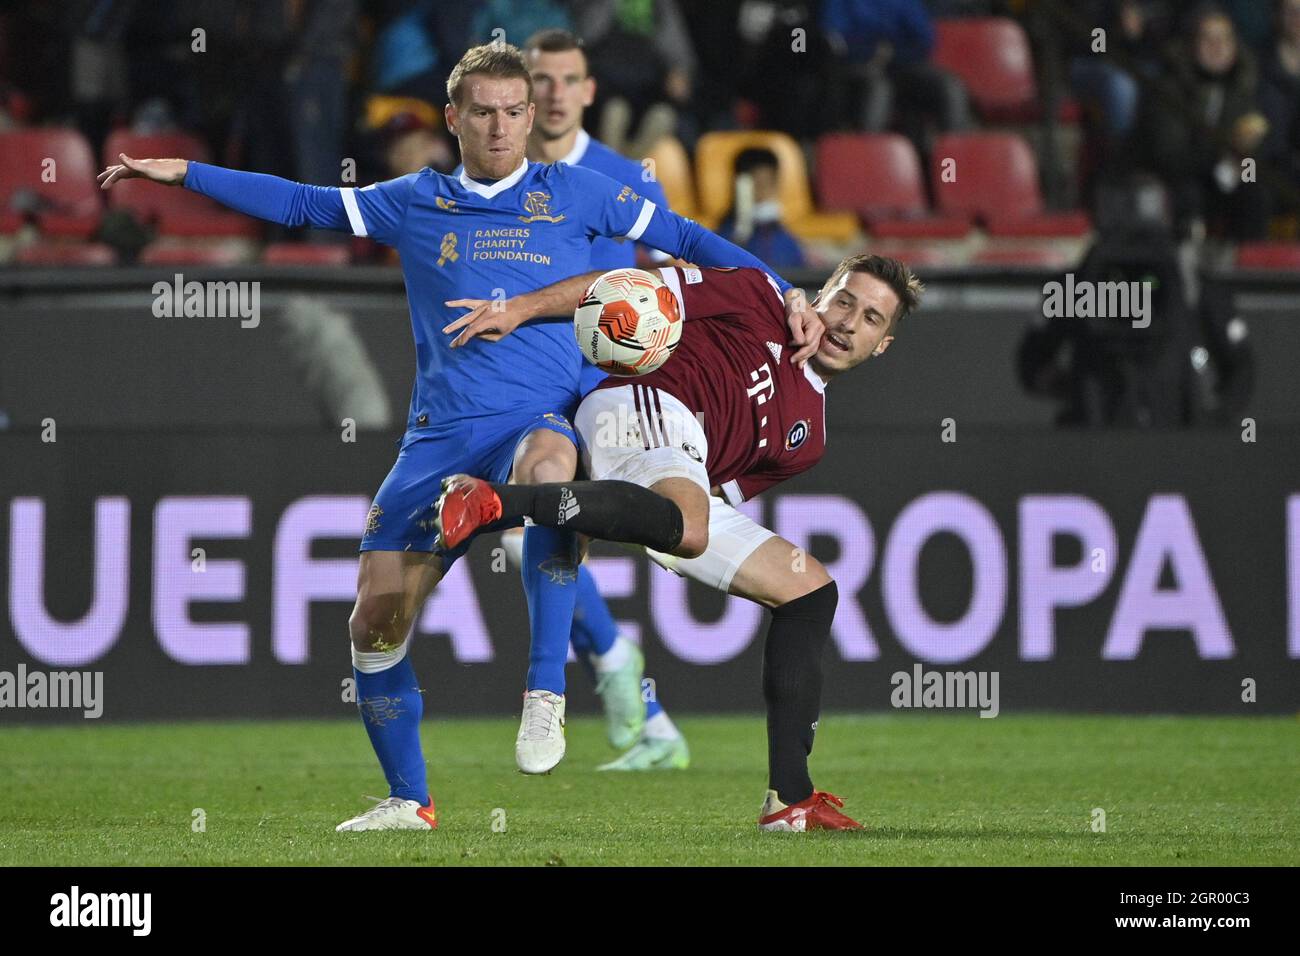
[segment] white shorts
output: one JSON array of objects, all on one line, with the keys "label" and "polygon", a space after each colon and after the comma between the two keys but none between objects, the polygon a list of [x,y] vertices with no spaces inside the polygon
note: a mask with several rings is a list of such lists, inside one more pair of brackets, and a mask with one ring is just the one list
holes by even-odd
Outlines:
[{"label": "white shorts", "polygon": [[775,533],[765,528],[718,497],[710,496],[709,539],[707,550],[699,557],[686,559],[645,548],[647,556],[661,567],[720,591],[727,592],[736,573],[753,552],[767,540],[776,537]]},{"label": "white shorts", "polygon": [[[708,453],[707,439],[698,419],[679,401],[667,392],[634,383],[623,386],[592,391],[582,402],[574,418],[584,462],[589,478],[625,480],[646,488],[666,478],[689,478],[708,492],[711,487],[704,463]],[[726,593],[738,569],[759,546],[776,535],[717,497],[710,495],[709,544],[705,553],[694,559],[681,558],[645,548],[646,554],[663,568]]]},{"label": "white shorts", "polygon": [[592,480],[611,479],[628,481],[647,488],[666,478],[686,478],[697,483],[708,493],[711,487],[705,465],[708,454],[707,440],[699,419],[670,393],[643,385],[633,384],[591,391],[580,405],[574,421],[587,474]]}]

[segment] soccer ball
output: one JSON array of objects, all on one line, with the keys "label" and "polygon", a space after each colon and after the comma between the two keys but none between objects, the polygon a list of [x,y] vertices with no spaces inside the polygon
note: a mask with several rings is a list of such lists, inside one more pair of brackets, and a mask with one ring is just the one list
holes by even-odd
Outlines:
[{"label": "soccer ball", "polygon": [[636,376],[655,371],[666,361],[680,340],[682,323],[676,298],[657,274],[634,268],[611,270],[599,277],[584,291],[574,315],[574,332],[580,349],[587,360],[613,376]]}]

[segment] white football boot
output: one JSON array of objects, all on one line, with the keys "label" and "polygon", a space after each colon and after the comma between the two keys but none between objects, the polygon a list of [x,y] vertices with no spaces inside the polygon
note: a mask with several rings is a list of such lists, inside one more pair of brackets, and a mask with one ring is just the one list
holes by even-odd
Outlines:
[{"label": "white football boot", "polygon": [[406,829],[422,829],[429,830],[437,828],[436,810],[432,798],[427,806],[422,806],[415,800],[390,797],[379,802],[369,810],[336,826],[337,832],[354,831]]},{"label": "white football boot", "polygon": [[542,774],[550,772],[561,760],[565,753],[565,697],[545,690],[532,690],[524,695],[523,711],[516,743],[516,760],[519,770],[527,774]]}]

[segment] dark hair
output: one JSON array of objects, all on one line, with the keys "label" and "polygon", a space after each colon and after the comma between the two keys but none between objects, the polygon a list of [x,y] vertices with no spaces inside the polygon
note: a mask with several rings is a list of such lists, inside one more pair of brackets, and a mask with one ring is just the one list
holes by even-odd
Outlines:
[{"label": "dark hair", "polygon": [[522,53],[513,45],[493,42],[468,49],[453,69],[447,81],[447,92],[450,102],[458,107],[465,78],[473,74],[481,74],[504,79],[522,79],[527,87],[527,99],[531,103],[533,91],[531,75],[527,69]]},{"label": "dark hair", "polygon": [[751,173],[757,169],[764,168],[779,169],[779,163],[776,154],[769,149],[761,147],[751,147],[743,150],[737,155],[734,164],[734,171],[736,175],[741,175]]},{"label": "dark hair", "polygon": [[857,272],[870,275],[884,282],[897,296],[900,304],[891,320],[891,330],[907,315],[919,307],[924,285],[911,271],[909,267],[899,260],[877,255],[854,255],[842,260],[821,288],[819,298],[833,288],[846,273]]},{"label": "dark hair", "polygon": [[550,53],[565,52],[576,50],[583,52],[584,60],[586,56],[582,40],[576,35],[566,30],[558,28],[549,28],[535,32],[525,42],[522,49],[525,54],[534,51]]}]

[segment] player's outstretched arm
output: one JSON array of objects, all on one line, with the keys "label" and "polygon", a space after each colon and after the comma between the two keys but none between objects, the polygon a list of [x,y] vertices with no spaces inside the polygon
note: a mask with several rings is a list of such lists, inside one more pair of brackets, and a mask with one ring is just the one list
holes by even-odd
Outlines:
[{"label": "player's outstretched arm", "polygon": [[446,302],[447,307],[471,309],[467,313],[441,329],[446,334],[460,331],[449,347],[456,348],[464,345],[472,338],[481,337],[489,341],[496,341],[515,330],[521,324],[535,318],[568,314],[572,312],[586,287],[603,273],[597,270],[554,283],[541,289],[505,300],[459,299]]},{"label": "player's outstretched arm", "polygon": [[301,184],[270,175],[240,171],[182,159],[137,159],[119,154],[120,163],[107,168],[98,178],[101,188],[108,189],[123,179],[143,178],[167,185],[180,185],[209,197],[234,210],[286,226],[301,226],[356,231],[355,224],[349,215],[341,189]]}]

